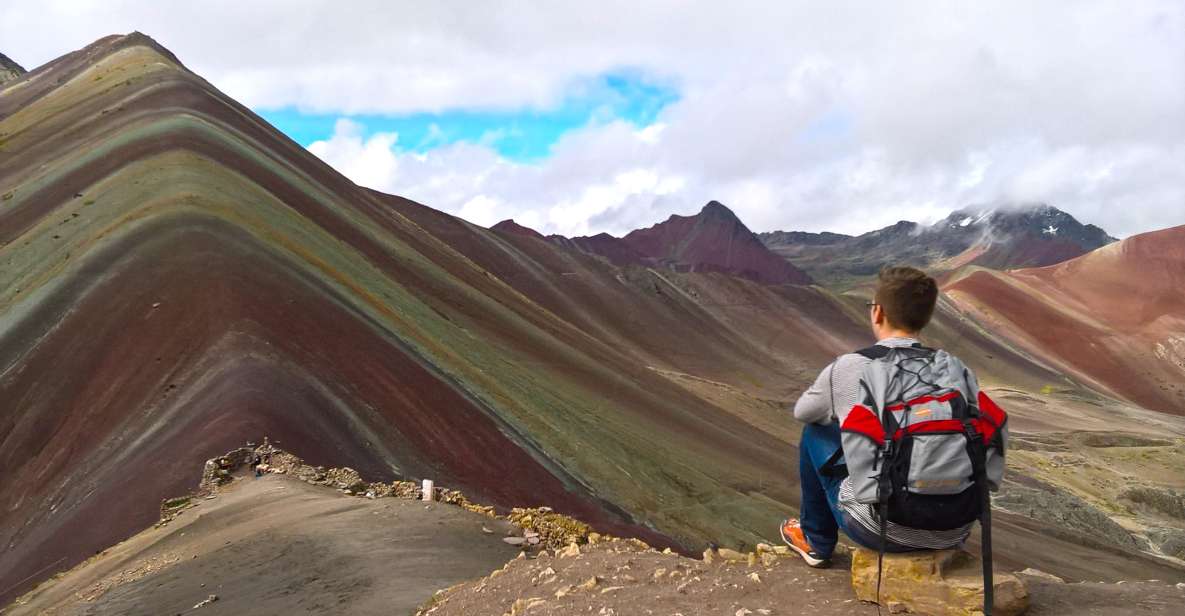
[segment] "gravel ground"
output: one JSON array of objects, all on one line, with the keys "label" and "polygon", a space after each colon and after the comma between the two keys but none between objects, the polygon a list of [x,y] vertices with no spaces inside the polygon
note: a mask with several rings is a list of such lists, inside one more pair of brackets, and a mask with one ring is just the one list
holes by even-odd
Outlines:
[{"label": "gravel ground", "polygon": [[[703,561],[648,550],[627,542],[611,542],[582,547],[577,555],[549,552],[518,558],[485,578],[469,582],[439,594],[421,608],[420,616],[470,616],[474,615],[551,616],[590,614],[601,616],[684,616],[707,615],[738,616],[829,616],[877,614],[876,606],[856,601],[850,584],[849,561],[841,556],[830,570],[814,570],[792,556],[753,565],[746,562]],[[1030,616],[1075,615],[1176,614],[1185,601],[1185,590],[1164,582],[1066,584],[1041,577],[1023,576],[1031,594]]]}]

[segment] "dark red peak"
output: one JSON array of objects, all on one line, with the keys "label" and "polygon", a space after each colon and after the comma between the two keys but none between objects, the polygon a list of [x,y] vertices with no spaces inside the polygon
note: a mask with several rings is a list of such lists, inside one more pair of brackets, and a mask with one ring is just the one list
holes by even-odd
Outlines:
[{"label": "dark red peak", "polygon": [[703,219],[719,220],[732,222],[743,226],[743,224],[733,211],[718,201],[711,200],[700,210],[699,217]]},{"label": "dark red peak", "polygon": [[528,227],[519,224],[512,219],[506,219],[490,227],[494,231],[510,234],[546,239],[542,234]]},{"label": "dark red peak", "polygon": [[769,284],[808,284],[812,281],[806,274],[767,249],[760,239],[747,228],[731,210],[718,202],[712,200],[695,216],[672,216],[665,222],[629,233],[621,241],[638,253],[650,259],[684,271],[712,271],[726,273]]},{"label": "dark red peak", "polygon": [[578,246],[583,251],[603,256],[612,263],[619,266],[634,264],[643,264],[647,257],[639,252],[622,239],[603,232],[592,236],[582,236],[573,238],[572,242]]}]

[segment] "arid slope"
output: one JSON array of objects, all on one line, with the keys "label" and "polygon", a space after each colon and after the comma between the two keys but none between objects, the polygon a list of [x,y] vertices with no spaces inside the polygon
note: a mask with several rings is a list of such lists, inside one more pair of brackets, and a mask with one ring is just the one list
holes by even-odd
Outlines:
[{"label": "arid slope", "polygon": [[950,284],[946,290],[960,307],[1058,369],[1102,391],[1158,411],[1185,415],[1185,226],[1130,237],[1067,262],[1049,267],[1008,272],[977,270]]}]

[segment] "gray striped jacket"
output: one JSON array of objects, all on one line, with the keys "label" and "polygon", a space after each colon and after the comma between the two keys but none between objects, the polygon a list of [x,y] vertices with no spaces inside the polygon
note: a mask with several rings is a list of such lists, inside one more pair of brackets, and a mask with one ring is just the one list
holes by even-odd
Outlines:
[{"label": "gray striped jacket", "polygon": [[[794,408],[794,417],[805,423],[827,424],[835,420],[841,424],[851,409],[861,401],[859,381],[865,367],[871,360],[855,352],[841,356],[823,370],[808,390],[801,395]],[[889,522],[887,526],[887,538],[897,544],[923,549],[945,549],[961,545],[970,534],[973,523],[955,529],[940,531],[916,529]],[[845,479],[839,491],[839,505],[849,516],[872,534],[879,536],[878,517],[873,506],[856,502],[850,479]],[[891,347],[905,347],[919,342],[912,338],[887,338],[876,343]]]}]

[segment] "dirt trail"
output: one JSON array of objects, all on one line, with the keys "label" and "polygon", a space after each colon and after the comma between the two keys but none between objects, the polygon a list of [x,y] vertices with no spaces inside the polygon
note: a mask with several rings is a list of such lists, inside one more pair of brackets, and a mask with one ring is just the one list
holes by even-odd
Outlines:
[{"label": "dirt trail", "polygon": [[[344,496],[330,488],[311,485],[283,475],[269,475],[259,479],[240,478],[163,527],[149,529],[109,549],[70,572],[47,583],[4,613],[15,616],[25,614],[150,615],[199,613],[203,616],[223,614],[408,614],[440,588],[483,575],[512,558],[518,551],[500,540],[510,525],[450,505],[389,498],[375,500]],[[194,610],[212,594],[218,599]]]}]

